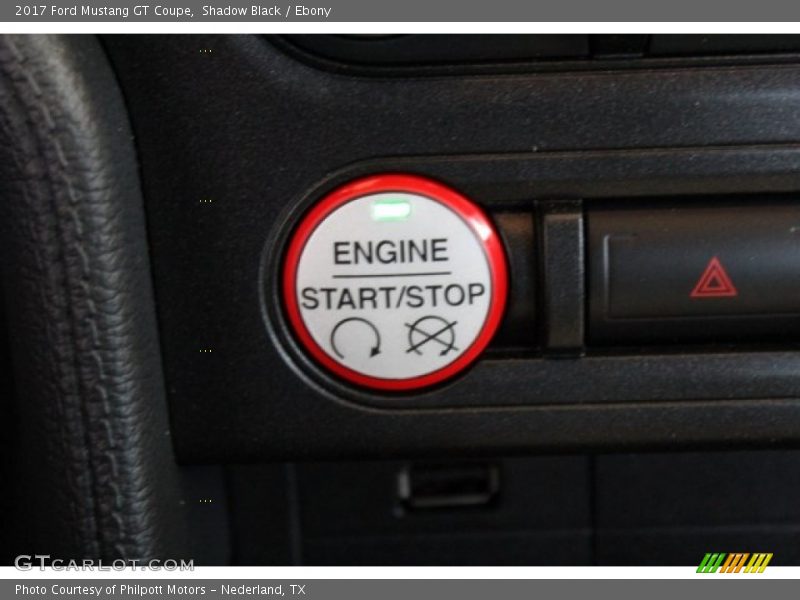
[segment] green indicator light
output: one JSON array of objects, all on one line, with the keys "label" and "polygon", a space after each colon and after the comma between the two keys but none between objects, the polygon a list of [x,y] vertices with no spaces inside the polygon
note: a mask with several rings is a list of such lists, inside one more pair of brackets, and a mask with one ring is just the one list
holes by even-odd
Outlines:
[{"label": "green indicator light", "polygon": [[408,219],[412,211],[410,201],[399,199],[385,199],[376,201],[371,205],[371,214],[374,221],[400,221]]}]

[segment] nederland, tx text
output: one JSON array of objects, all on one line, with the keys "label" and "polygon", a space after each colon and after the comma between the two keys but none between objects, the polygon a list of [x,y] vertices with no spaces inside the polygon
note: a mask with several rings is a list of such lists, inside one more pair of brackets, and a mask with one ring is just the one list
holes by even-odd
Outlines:
[{"label": "nederland, tx text", "polygon": [[301,291],[301,306],[307,310],[353,310],[415,308],[446,306],[455,307],[473,304],[487,292],[483,283],[476,282],[462,285],[458,283],[419,285],[399,285],[352,287],[304,287]]}]

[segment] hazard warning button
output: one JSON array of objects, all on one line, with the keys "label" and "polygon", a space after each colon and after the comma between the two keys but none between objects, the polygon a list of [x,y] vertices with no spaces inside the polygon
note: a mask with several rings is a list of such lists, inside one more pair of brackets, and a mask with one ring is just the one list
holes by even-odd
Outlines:
[{"label": "hazard warning button", "polygon": [[791,202],[761,203],[754,205],[731,205],[630,208],[619,206],[588,210],[590,314],[589,331],[592,343],[612,343],[765,341],[800,337],[800,204]]},{"label": "hazard warning button", "polygon": [[374,176],[354,181],[331,192],[310,210],[291,237],[284,262],[283,295],[288,320],[303,348],[322,366],[348,382],[380,390],[412,390],[439,383],[465,369],[481,354],[497,329],[504,310],[508,286],[506,260],[501,241],[492,224],[480,208],[455,190],[423,177],[392,174]]},{"label": "hazard warning button", "polygon": [[725,269],[720,262],[716,256],[710,260],[708,265],[689,296],[695,298],[716,298],[737,296],[738,292],[729,277]]}]

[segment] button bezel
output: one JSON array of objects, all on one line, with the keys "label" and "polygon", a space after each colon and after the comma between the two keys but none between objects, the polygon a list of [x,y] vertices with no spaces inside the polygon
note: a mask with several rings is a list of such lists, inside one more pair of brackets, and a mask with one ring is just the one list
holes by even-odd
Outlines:
[{"label": "button bezel", "polygon": [[[491,341],[503,318],[509,287],[507,261],[502,241],[492,222],[480,207],[455,190],[433,180],[415,175],[389,173],[359,178],[335,189],[320,200],[302,219],[291,237],[284,261],[282,277],[282,295],[286,316],[296,337],[304,349],[322,366],[334,375],[350,383],[380,391],[408,391],[429,387],[445,381],[459,374],[475,362]],[[389,379],[370,376],[354,370],[333,359],[315,340],[305,323],[298,304],[296,291],[297,271],[305,246],[316,229],[332,214],[347,203],[369,195],[387,192],[405,192],[424,196],[449,208],[469,226],[481,242],[487,259],[492,287],[489,308],[480,333],[463,353],[452,362],[437,370],[423,375],[404,379]]]}]

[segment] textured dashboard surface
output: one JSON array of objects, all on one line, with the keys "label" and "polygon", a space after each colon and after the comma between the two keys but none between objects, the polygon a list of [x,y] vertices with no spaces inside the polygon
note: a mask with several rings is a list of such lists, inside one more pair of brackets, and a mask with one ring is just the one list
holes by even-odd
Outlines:
[{"label": "textured dashboard surface", "polygon": [[96,38],[85,36],[0,36],[0,180],[2,203],[3,278],[15,366],[16,406],[15,476],[5,494],[13,494],[19,514],[7,516],[19,550],[48,553],[54,557],[149,558],[179,553],[182,537],[181,501],[167,423],[140,190],[127,115],[113,75]]}]

